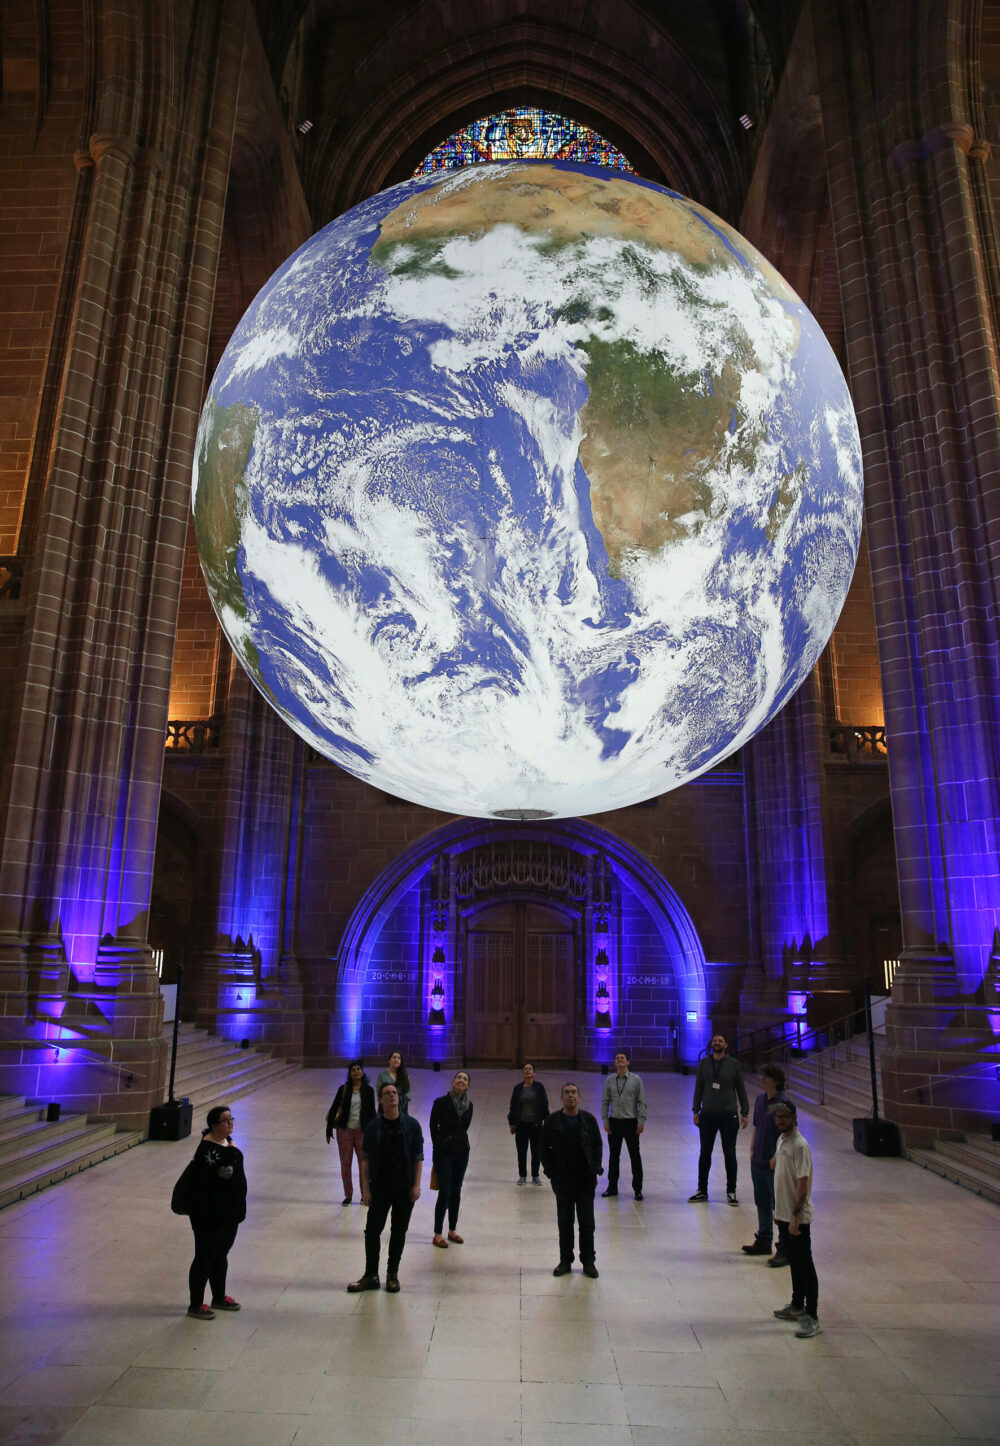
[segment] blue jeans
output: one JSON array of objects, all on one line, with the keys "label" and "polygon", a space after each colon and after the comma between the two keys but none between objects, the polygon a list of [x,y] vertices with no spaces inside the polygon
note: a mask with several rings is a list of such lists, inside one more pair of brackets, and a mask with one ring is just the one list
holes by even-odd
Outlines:
[{"label": "blue jeans", "polygon": [[456,1231],[460,1205],[462,1185],[469,1157],[469,1150],[459,1154],[434,1151],[433,1162],[438,1181],[438,1191],[434,1215],[434,1234],[441,1234],[446,1212],[448,1216],[450,1231]]},{"label": "blue jeans", "polygon": [[765,1244],[770,1248],[773,1242],[774,1174],[769,1165],[751,1163],[751,1174],[753,1186],[754,1200],[758,1215],[758,1228],[756,1234],[757,1241]]},{"label": "blue jeans", "polygon": [[734,1113],[703,1110],[699,1114],[699,1130],[701,1146],[698,1165],[698,1191],[707,1192],[708,1180],[716,1134],[721,1135],[726,1172],[726,1192],[735,1192],[737,1179],[736,1142],[739,1130],[739,1116]]}]

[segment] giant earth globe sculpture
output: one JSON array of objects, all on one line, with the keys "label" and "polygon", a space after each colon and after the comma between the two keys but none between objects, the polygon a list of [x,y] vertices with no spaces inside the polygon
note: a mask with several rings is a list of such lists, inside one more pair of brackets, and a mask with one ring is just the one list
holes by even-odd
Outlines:
[{"label": "giant earth globe sculpture", "polygon": [[204,575],[224,632],[253,681],[288,724],[326,758],[392,794],[454,813],[503,818],[569,817],[628,805],[678,786],[732,754],[776,714],[812,669],[840,614],[858,553],[862,492],[858,430],[844,379],[817,322],[772,266],[723,221],[693,202],[653,184],[577,163],[510,162],[410,180],[357,205],[303,245],[264,286],[234,333],[210,386],[198,433],[193,486],[194,524]]}]

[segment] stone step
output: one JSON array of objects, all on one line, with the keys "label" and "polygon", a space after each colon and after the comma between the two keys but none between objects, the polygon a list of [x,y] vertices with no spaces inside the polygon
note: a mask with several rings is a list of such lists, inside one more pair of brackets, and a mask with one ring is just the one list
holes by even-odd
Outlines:
[{"label": "stone step", "polygon": [[973,1135],[961,1140],[942,1139],[935,1142],[935,1151],[943,1156],[987,1174],[994,1174],[1000,1184],[1000,1147],[984,1136]]},{"label": "stone step", "polygon": [[[178,1032],[178,1047],[174,1087],[175,1098],[189,1098],[195,1111],[195,1127],[200,1128],[200,1115],[203,1109],[219,1103],[229,1103],[283,1077],[299,1068],[298,1063],[274,1058],[269,1053],[243,1048],[224,1037],[212,1035],[190,1023],[181,1023]],[[172,1028],[165,1029],[165,1037],[170,1044]]]},{"label": "stone step", "polygon": [[940,1148],[954,1142],[940,1141],[932,1148],[904,1148],[904,1156],[934,1173],[1000,1205],[1000,1176],[996,1172],[977,1167],[959,1160]]},{"label": "stone step", "polygon": [[87,1118],[81,1115],[65,1115],[57,1122],[46,1122],[44,1109],[28,1107],[15,1116],[8,1116],[0,1121],[0,1163],[13,1160],[36,1149],[41,1143],[50,1144],[81,1132],[88,1127]]},{"label": "stone step", "polygon": [[88,1145],[104,1139],[104,1134],[97,1135],[98,1130],[114,1133],[116,1127],[113,1122],[89,1122],[86,1116],[72,1114],[51,1125],[44,1122],[33,1133],[10,1141],[0,1160],[0,1168],[16,1170],[26,1161],[42,1162],[43,1158],[64,1158],[67,1149],[75,1149],[79,1143],[84,1142]]},{"label": "stone step", "polygon": [[175,1094],[183,1084],[185,1093],[189,1093],[191,1088],[198,1088],[204,1081],[223,1076],[231,1076],[265,1067],[273,1062],[270,1056],[248,1051],[237,1051],[233,1053],[207,1059],[200,1058],[192,1064],[179,1056],[175,1079]]},{"label": "stone step", "polygon": [[[34,1149],[18,1160],[4,1162],[0,1168],[0,1209],[122,1152],[142,1142],[144,1135],[139,1131],[121,1131],[111,1122],[89,1122],[82,1116],[69,1116],[70,1121],[83,1121],[83,1127],[67,1139],[65,1135],[57,1136],[48,1146],[42,1141],[37,1142]],[[58,1125],[45,1125],[48,1130],[58,1129]]]},{"label": "stone step", "polygon": [[[211,1035],[188,1024],[178,1032],[178,1058],[192,1059],[215,1058],[228,1055],[237,1047],[227,1038]],[[167,1030],[164,1036],[169,1048],[172,1041],[172,1034]]]},{"label": "stone step", "polygon": [[[0,1096],[0,1120],[15,1116],[24,1111],[26,1107],[24,1096]],[[36,1116],[40,1114],[40,1109],[34,1106],[34,1112]]]},{"label": "stone step", "polygon": [[796,1070],[786,1086],[788,1094],[797,1104],[804,1103],[826,1106],[850,1118],[869,1113],[872,1105],[870,1081],[851,1083],[828,1072],[824,1074],[822,1092],[820,1088],[818,1074],[812,1076],[801,1074]]},{"label": "stone step", "polygon": [[803,1080],[819,1082],[821,1076],[824,1084],[841,1085],[846,1089],[861,1089],[871,1095],[871,1072],[867,1060],[863,1065],[841,1061],[835,1063],[825,1056],[804,1056],[791,1062],[788,1072]]},{"label": "stone step", "polygon": [[209,1080],[194,1090],[186,1093],[196,1112],[197,1125],[197,1111],[221,1102],[229,1104],[267,1085],[274,1083],[299,1069],[299,1064],[283,1060],[273,1060],[256,1069],[218,1077]]},{"label": "stone step", "polygon": [[201,1091],[205,1086],[212,1086],[215,1081],[232,1081],[234,1087],[257,1074],[265,1073],[282,1061],[275,1061],[269,1056],[243,1051],[238,1051],[233,1055],[208,1064],[201,1064],[192,1069],[178,1067],[175,1082],[175,1094],[183,1094],[191,1097],[193,1092]]}]

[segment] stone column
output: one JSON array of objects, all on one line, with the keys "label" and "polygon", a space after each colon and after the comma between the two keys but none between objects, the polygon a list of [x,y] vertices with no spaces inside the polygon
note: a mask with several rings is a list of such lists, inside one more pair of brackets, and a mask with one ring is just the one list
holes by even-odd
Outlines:
[{"label": "stone column", "polygon": [[223,730],[224,780],[218,846],[219,867],[215,908],[215,942],[202,959],[194,989],[197,1024],[236,1039],[248,1038],[286,1055],[302,1052],[302,994],[289,909],[294,909],[294,881],[299,847],[299,815],[304,747],[233,662]]},{"label": "stone column", "polygon": [[1000,788],[996,742],[1000,728],[1000,658],[996,580],[1000,573],[1000,391],[997,373],[997,243],[983,172],[990,155],[983,131],[977,64],[982,8],[971,0],[814,0],[812,8],[832,211],[842,289],[849,370],[864,452],[867,523],[878,624],[904,942],[903,957],[887,1021],[886,1109],[909,1128],[960,1128],[970,1112],[949,1108],[946,1091],[934,1090],[935,1106],[913,1104],[929,1077],[961,1067],[961,1054],[949,1061],[942,1030],[983,981],[1000,915]]},{"label": "stone column", "polygon": [[31,566],[24,584],[26,619],[0,803],[0,1003],[6,1047],[0,1057],[0,1088],[39,1093],[79,1108],[143,1124],[163,1085],[162,1005],[146,937],[174,630],[182,564],[194,437],[201,398],[239,81],[245,14],[237,0],[202,7],[191,0],[168,8],[93,6],[96,105],[76,161],[85,216],[79,253],[67,257],[76,274],[64,343],[62,382]]},{"label": "stone column", "polygon": [[763,987],[756,1008],[764,1013],[788,1010],[787,992],[798,987],[805,992],[823,982],[823,968],[829,963],[828,910],[825,855],[822,821],[822,764],[820,750],[824,729],[816,669],[777,717],[744,749],[751,895],[756,901],[757,946],[763,965]]}]

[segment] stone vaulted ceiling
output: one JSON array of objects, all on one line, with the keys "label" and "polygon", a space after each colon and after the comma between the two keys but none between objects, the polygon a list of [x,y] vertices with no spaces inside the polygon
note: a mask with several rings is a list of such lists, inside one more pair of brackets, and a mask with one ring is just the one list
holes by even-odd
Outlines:
[{"label": "stone vaulted ceiling", "polygon": [[624,150],[644,175],[688,193],[735,222],[741,208],[752,145],[739,117],[758,119],[791,40],[799,5],[789,0],[700,0],[671,5],[659,0],[549,0],[544,4],[510,0],[302,0],[293,4],[256,0],[258,24],[295,152],[314,225],[319,226],[359,199],[404,177],[439,140],[475,117],[510,104],[542,103],[591,124]]}]

